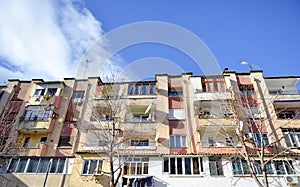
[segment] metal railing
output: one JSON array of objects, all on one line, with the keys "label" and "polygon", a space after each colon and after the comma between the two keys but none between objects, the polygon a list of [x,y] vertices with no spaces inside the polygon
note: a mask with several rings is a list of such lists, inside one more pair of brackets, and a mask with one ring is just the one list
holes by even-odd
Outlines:
[{"label": "metal railing", "polygon": [[269,91],[269,94],[274,95],[296,95],[300,94],[300,91],[298,90],[274,90],[272,91],[273,90]]}]

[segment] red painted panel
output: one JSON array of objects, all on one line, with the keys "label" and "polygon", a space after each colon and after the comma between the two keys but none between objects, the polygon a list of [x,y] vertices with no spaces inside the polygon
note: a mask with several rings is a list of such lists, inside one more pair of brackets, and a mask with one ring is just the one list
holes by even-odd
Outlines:
[{"label": "red painted panel", "polygon": [[170,135],[182,135],[187,134],[187,132],[186,123],[183,121],[170,121],[169,124],[169,129]]},{"label": "red painted panel", "polygon": [[169,108],[172,109],[180,109],[184,108],[183,99],[180,97],[169,97]]}]

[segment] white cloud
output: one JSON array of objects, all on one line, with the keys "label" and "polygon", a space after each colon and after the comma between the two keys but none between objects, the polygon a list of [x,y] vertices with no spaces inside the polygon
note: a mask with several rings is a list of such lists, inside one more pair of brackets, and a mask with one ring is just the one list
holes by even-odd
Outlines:
[{"label": "white cloud", "polygon": [[32,0],[23,1],[11,0],[8,1],[0,0],[0,85],[3,81],[2,80],[9,78],[29,79],[36,78],[43,78],[47,80],[58,79],[66,77],[74,76],[79,62],[86,49],[96,41],[102,34],[101,25],[85,7],[81,1],[77,0],[70,1]]}]

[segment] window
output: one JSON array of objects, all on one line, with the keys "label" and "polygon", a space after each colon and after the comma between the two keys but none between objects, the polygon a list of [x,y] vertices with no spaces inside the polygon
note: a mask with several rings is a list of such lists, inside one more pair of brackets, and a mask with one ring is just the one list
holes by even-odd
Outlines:
[{"label": "window", "polygon": [[218,176],[223,175],[222,161],[220,157],[209,157],[209,164],[210,174],[213,176]]},{"label": "window", "polygon": [[28,106],[26,109],[26,114],[25,112],[24,120],[29,121],[47,121],[49,119],[51,110],[50,111],[50,107],[45,108],[44,106]]},{"label": "window", "polygon": [[139,175],[148,174],[149,160],[149,158],[127,158],[125,163],[124,164],[123,175]]},{"label": "window", "polygon": [[151,119],[149,118],[149,114],[133,114],[133,122],[151,122]]},{"label": "window", "polygon": [[32,158],[29,160],[29,164],[27,168],[27,173],[37,173],[38,166],[39,164],[39,160],[41,159],[37,158]]},{"label": "window", "polygon": [[26,137],[23,144],[23,147],[26,148],[28,147],[30,139],[30,137]]},{"label": "window", "polygon": [[154,95],[155,93],[155,83],[132,83],[128,85],[128,95]]},{"label": "window", "polygon": [[44,95],[45,91],[45,89],[36,89],[34,95],[35,96],[39,96]]},{"label": "window", "polygon": [[40,143],[46,143],[47,141],[47,137],[43,137],[40,139]]},{"label": "window", "polygon": [[201,173],[199,172],[203,172],[202,158],[200,157],[172,157],[170,158],[166,158],[164,161],[164,172],[168,172],[169,174],[182,175],[197,175]]},{"label": "window", "polygon": [[44,95],[48,96],[55,95],[57,91],[57,88],[44,88],[40,89],[36,89],[34,95],[34,97],[39,98],[39,96],[43,96]]},{"label": "window", "polygon": [[131,146],[149,146],[149,140],[131,140]]},{"label": "window", "polygon": [[280,175],[293,174],[294,174],[294,170],[292,165],[292,161],[284,161],[280,160],[277,160],[273,161],[276,171],[276,174]]},{"label": "window", "polygon": [[174,135],[172,136],[170,136],[170,147],[178,147],[176,148],[182,147],[186,147],[186,136]]},{"label": "window", "polygon": [[168,94],[169,97],[178,97],[183,95],[183,93],[179,91],[178,92],[174,91],[169,91]]},{"label": "window", "polygon": [[34,157],[32,158],[15,158],[11,159],[11,161],[8,167],[8,172],[11,173],[46,173],[49,167],[49,172],[52,173],[63,173],[64,171],[66,158],[40,158]]},{"label": "window", "polygon": [[71,137],[72,136],[60,136],[59,142],[58,145],[59,147],[64,146],[72,146],[72,141],[73,141]]},{"label": "window", "polygon": [[245,160],[241,158],[236,158],[232,160],[232,164],[233,172],[234,175],[246,175],[250,174],[250,171],[248,166]]},{"label": "window", "polygon": [[294,148],[299,148],[300,146],[300,129],[284,129],[282,130],[283,132],[284,137],[287,147]]},{"label": "window", "polygon": [[202,88],[203,92],[224,92],[225,90],[225,81],[223,77],[204,77],[206,78],[202,78]]},{"label": "window", "polygon": [[262,138],[261,140],[261,135],[259,134],[253,134],[253,144],[254,146],[258,146],[259,147],[263,145],[261,144],[262,142],[264,146],[268,146],[269,144],[269,143],[268,139],[267,134],[262,134]]},{"label": "window", "polygon": [[247,118],[260,118],[260,112],[258,108],[256,107],[247,107],[243,108],[245,114]]},{"label": "window", "polygon": [[75,91],[73,94],[73,102],[81,102],[84,97],[84,93],[86,92],[82,91]]},{"label": "window", "polygon": [[82,174],[101,174],[102,170],[103,162],[103,160],[85,160],[84,162]]},{"label": "window", "polygon": [[185,119],[185,113],[184,109],[170,109],[169,112],[169,119],[174,120],[178,119],[177,120]]},{"label": "window", "polygon": [[254,93],[254,89],[253,85],[251,85],[241,84],[240,86],[239,84],[240,93],[243,95],[253,95]]},{"label": "window", "polygon": [[55,95],[57,91],[57,88],[48,88],[46,94],[44,94],[50,96],[51,95]]}]

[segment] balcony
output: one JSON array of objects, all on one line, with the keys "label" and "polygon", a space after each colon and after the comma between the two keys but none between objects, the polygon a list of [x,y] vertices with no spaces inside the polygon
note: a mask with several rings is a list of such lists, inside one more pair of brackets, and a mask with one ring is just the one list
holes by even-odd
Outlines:
[{"label": "balcony", "polygon": [[61,102],[62,96],[47,95],[39,96],[35,96],[37,95],[30,97],[29,101],[29,105],[53,105],[57,108],[59,108]]},{"label": "balcony", "polygon": [[269,90],[269,94],[275,99],[273,100],[280,101],[287,101],[292,100],[290,101],[298,100],[299,102],[300,98],[300,91],[298,90]]},{"label": "balcony", "polygon": [[232,98],[231,93],[229,92],[204,92],[198,91],[196,90],[195,94],[196,100],[227,100],[231,98]]},{"label": "balcony", "polygon": [[210,125],[204,125],[199,127],[198,129],[200,136],[200,141],[203,148],[214,147],[227,147],[238,146],[238,140],[236,134],[236,126],[232,125],[218,125],[212,124]]},{"label": "balcony", "polygon": [[150,139],[148,145],[142,146],[134,146],[129,143],[125,142],[122,144],[120,149],[129,150],[133,151],[136,150],[136,151],[143,150],[148,151],[146,150],[152,151],[150,150],[155,150],[157,149],[156,142],[153,138],[151,141]]},{"label": "balcony", "polygon": [[151,136],[155,137],[156,133],[156,129],[157,123],[149,122],[136,122],[132,123],[128,122],[124,122],[122,125],[123,130],[124,128],[124,133],[125,133],[130,136],[142,136],[140,137],[147,136]]},{"label": "balcony", "polygon": [[51,120],[47,121],[24,121],[20,122],[19,127],[18,125],[18,129],[20,132],[27,133],[38,133],[42,134],[47,133],[51,131]]},{"label": "balcony", "polygon": [[19,156],[44,156],[46,155],[47,147],[48,145],[44,143],[36,143],[35,145],[25,148],[18,148]]}]

